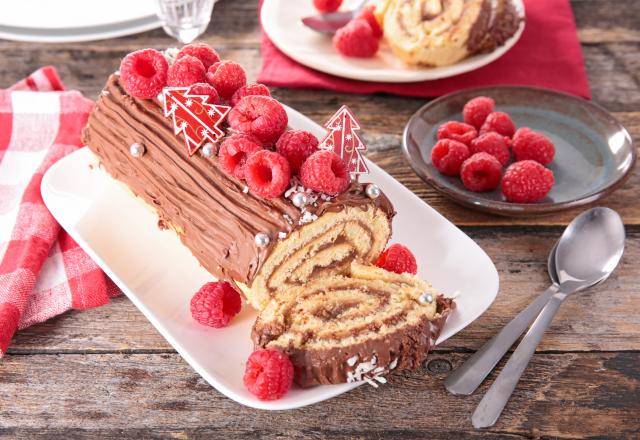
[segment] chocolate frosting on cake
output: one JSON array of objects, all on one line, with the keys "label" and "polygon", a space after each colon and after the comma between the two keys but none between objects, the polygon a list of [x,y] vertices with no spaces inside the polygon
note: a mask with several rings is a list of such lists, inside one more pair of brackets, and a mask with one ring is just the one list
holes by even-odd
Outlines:
[{"label": "chocolate frosting on cake", "polygon": [[[300,227],[301,211],[286,198],[265,199],[251,195],[242,182],[228,175],[220,167],[216,156],[208,158],[200,154],[189,156],[181,136],[174,135],[171,121],[163,116],[163,109],[157,100],[135,99],[125,92],[117,74],[112,74],[90,116],[88,125],[83,134],[84,142],[100,158],[102,166],[115,178],[123,182],[139,197],[156,209],[159,216],[159,225],[174,229],[184,243],[206,269],[220,278],[237,281],[249,285],[277,242],[280,232],[289,233]],[[393,206],[384,195],[372,200],[364,194],[363,185],[354,182],[347,192],[308,208],[310,212],[319,216],[325,212],[342,210],[347,206],[357,206],[363,209],[380,208],[391,218],[394,214]],[[262,231],[270,236],[270,245],[260,248],[255,243],[254,236]],[[137,158],[130,154],[130,146],[135,143],[145,146],[145,155]]]}]

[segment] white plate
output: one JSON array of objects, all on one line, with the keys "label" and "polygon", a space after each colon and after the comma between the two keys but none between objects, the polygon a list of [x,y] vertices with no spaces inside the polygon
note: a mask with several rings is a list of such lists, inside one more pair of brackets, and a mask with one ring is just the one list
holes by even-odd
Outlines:
[{"label": "white plate", "polygon": [[[251,352],[250,330],[256,314],[247,305],[226,329],[213,329],[199,325],[190,317],[189,304],[191,296],[204,283],[213,279],[182,244],[174,233],[158,229],[156,214],[120,184],[97,167],[97,160],[86,147],[55,163],[45,175],[42,182],[42,194],[47,207],[62,226],[113,280],[168,341],[205,380],[228,397],[242,404],[257,408],[275,410],[295,408],[325,400],[354,388],[357,384],[322,386],[306,389],[293,388],[283,399],[263,403],[245,390],[242,381],[245,361]],[[375,164],[368,162],[371,176],[393,201],[398,212],[393,225],[393,240],[408,244],[416,255],[420,267],[419,275],[428,280],[440,291],[451,294],[458,292],[456,309],[448,320],[438,341],[442,342],[468,325],[484,312],[494,300],[498,290],[498,274],[490,258],[466,235]],[[321,137],[325,129],[294,110],[287,108],[290,126],[310,131]]]},{"label": "white plate", "polygon": [[[480,68],[494,61],[506,53],[519,39],[525,27],[524,20],[515,34],[503,45],[489,53],[473,56],[450,66],[431,68],[424,68],[407,66],[393,54],[387,44],[383,43],[376,57],[369,59],[350,58],[342,56],[334,49],[331,37],[317,33],[302,24],[301,19],[318,13],[314,8],[311,0],[265,0],[261,11],[261,21],[264,30],[275,45],[285,54],[299,63],[320,71],[338,76],[357,80],[400,83],[432,80],[454,76]],[[524,16],[524,5],[522,0],[513,0],[520,14]],[[359,0],[349,0],[344,2],[343,9],[349,9],[349,5]]]},{"label": "white plate", "polygon": [[29,0],[7,1],[11,6],[5,5],[0,16],[0,38],[22,41],[53,42],[77,42],[113,38],[145,31],[160,27],[160,22],[156,15],[156,0],[111,0],[107,2],[101,2],[81,0]]}]

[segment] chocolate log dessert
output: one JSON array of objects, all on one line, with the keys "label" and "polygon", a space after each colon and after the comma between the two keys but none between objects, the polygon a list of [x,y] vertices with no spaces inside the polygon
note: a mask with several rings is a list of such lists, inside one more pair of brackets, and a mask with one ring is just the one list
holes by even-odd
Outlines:
[{"label": "chocolate log dessert", "polygon": [[[296,381],[303,386],[351,381],[349,360],[357,355],[360,361],[376,359],[387,371],[419,366],[436,339],[451,305],[422,281],[409,274],[395,274],[373,267],[389,240],[394,209],[387,197],[374,185],[351,180],[345,163],[332,151],[318,150],[318,140],[309,133],[287,129],[286,112],[263,85],[244,85],[244,71],[232,61],[215,62],[205,71],[204,62],[191,55],[168,56],[150,48],[127,55],[121,65],[120,73],[111,74],[93,110],[83,134],[84,141],[110,175],[121,182],[157,213],[159,227],[173,230],[206,270],[236,287],[260,314],[254,329],[255,347],[276,347],[290,355],[295,365]],[[232,106],[218,142],[207,142],[194,149],[186,148],[180,123],[168,116],[167,87],[183,87],[185,109],[199,99],[211,113],[224,101]],[[184,52],[200,54],[204,45],[185,46]]]},{"label": "chocolate log dessert", "polygon": [[491,51],[503,44],[516,32],[522,20],[511,0],[383,0],[378,4],[375,13],[384,30],[385,38],[396,55],[408,64],[437,67],[454,64],[471,55]]}]

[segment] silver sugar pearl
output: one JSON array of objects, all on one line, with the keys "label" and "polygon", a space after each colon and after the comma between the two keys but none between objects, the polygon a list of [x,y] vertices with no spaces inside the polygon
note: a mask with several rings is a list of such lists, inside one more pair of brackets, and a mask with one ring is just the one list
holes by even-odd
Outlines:
[{"label": "silver sugar pearl", "polygon": [[308,199],[307,195],[301,192],[298,192],[293,195],[291,200],[292,200],[293,205],[299,208],[303,207],[308,203]]},{"label": "silver sugar pearl", "polygon": [[422,294],[421,294],[419,298],[418,299],[420,303],[425,304],[431,304],[433,301],[433,295],[430,293],[426,293],[426,292]]},{"label": "silver sugar pearl", "polygon": [[144,146],[138,143],[132,143],[130,147],[130,154],[134,157],[138,158],[144,156],[145,152],[146,151]]},{"label": "silver sugar pearl", "polygon": [[371,183],[366,186],[365,191],[366,194],[369,198],[374,199],[378,198],[381,194],[381,192],[380,188],[376,185],[372,183]]},{"label": "silver sugar pearl", "polygon": [[270,240],[269,236],[265,233],[260,233],[256,234],[254,239],[255,243],[258,247],[265,247],[269,244]]},{"label": "silver sugar pearl", "polygon": [[212,157],[214,154],[214,145],[211,143],[209,142],[204,145],[203,146],[201,150],[203,155],[204,156],[208,158]]}]

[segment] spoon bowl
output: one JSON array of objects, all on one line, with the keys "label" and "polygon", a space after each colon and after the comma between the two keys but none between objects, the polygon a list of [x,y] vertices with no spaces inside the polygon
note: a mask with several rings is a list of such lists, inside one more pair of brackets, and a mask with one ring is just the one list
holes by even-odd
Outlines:
[{"label": "spoon bowl", "polygon": [[[624,251],[625,231],[623,221],[616,212],[608,208],[602,207],[597,207],[586,211],[574,219],[562,235],[555,248],[555,271],[559,284],[572,283],[575,291],[591,287],[606,280],[618,264]],[[553,278],[553,274],[550,267],[550,274]]]}]

